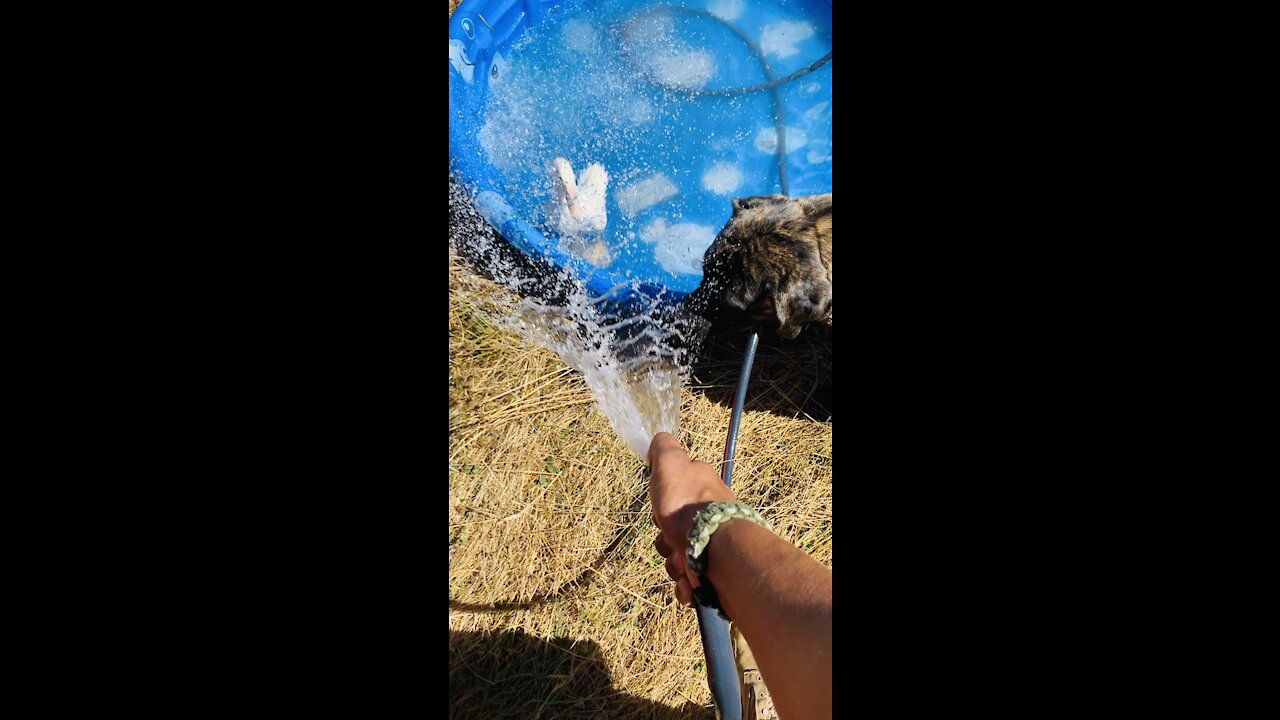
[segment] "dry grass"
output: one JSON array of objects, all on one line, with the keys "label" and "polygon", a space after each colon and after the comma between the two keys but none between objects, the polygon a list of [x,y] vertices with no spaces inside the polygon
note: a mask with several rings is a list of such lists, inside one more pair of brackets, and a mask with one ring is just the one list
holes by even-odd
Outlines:
[{"label": "dry grass", "polygon": [[[581,379],[548,350],[530,346],[486,320],[484,311],[503,304],[505,292],[463,269],[454,258],[450,272],[450,717],[665,718],[710,718],[708,693],[694,614],[675,603],[670,584],[651,545],[655,532],[650,518],[643,463],[612,431]],[[770,515],[781,535],[831,564],[831,424],[749,409],[741,424],[734,490]],[[680,438],[693,456],[715,463],[721,457],[730,408],[711,398],[712,390],[728,396],[733,378],[725,386],[703,381],[683,393]],[[719,376],[720,370],[703,368],[702,375]]]},{"label": "dry grass", "polygon": [[[713,718],[695,615],[675,602],[669,581],[651,544],[656,534],[650,516],[642,461],[614,434],[581,378],[547,350],[523,344],[517,336],[490,323],[485,316],[511,300],[504,291],[467,270],[450,256],[450,427],[449,468],[450,718]],[[733,486],[740,497],[765,511],[781,535],[831,565],[830,327],[807,333],[794,344],[762,342],[740,431]],[[680,438],[692,456],[717,464],[721,458],[742,343],[733,337],[715,341],[682,398]]]}]

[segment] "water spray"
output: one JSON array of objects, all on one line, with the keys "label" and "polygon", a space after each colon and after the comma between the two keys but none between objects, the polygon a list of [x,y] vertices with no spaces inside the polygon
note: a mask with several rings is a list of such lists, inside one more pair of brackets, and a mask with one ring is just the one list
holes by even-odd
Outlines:
[{"label": "water spray", "polygon": [[[779,183],[783,194],[790,195],[787,181],[785,133],[779,86],[816,70],[832,59],[832,51],[807,66],[781,78],[775,77],[759,45],[734,25],[705,10],[674,6],[660,6],[637,14],[631,20],[655,12],[678,11],[709,18],[719,22],[731,31],[747,46],[762,68],[767,82],[744,87],[707,90],[682,87],[664,82],[642,71],[638,72],[650,82],[670,91],[683,92],[694,98],[708,96],[730,96],[768,90],[771,95],[776,130]],[[700,605],[696,607],[700,636],[707,664],[708,682],[719,716],[723,720],[736,720],[742,716],[741,700],[742,680],[735,663],[729,624],[715,611]],[[737,384],[725,446],[721,480],[730,487],[738,432],[748,384],[758,342],[758,329],[753,327],[747,334],[746,346]]]},{"label": "water spray", "polygon": [[[556,351],[571,367],[580,370],[614,429],[642,458],[650,436],[659,430],[675,431],[679,410],[680,370],[686,367],[680,346],[699,343],[699,338],[686,337],[663,316],[667,283],[657,288],[637,281],[602,283],[609,273],[583,274],[574,259],[551,244],[488,184],[480,193],[460,189],[456,193],[480,208],[464,220],[474,229],[472,248],[507,286],[525,298],[513,308],[511,327],[522,335]],[[701,99],[769,92],[776,135],[777,172],[782,193],[788,196],[787,143],[780,87],[831,62],[832,52],[785,76],[775,77],[760,45],[733,24],[702,9],[662,4],[631,15],[622,27],[652,12],[684,13],[718,21],[742,42],[763,70],[765,81],[742,87],[706,89],[683,86],[644,69],[623,42],[622,60],[645,82],[662,89],[667,99]],[[451,39],[451,82],[484,87],[483,78],[506,78],[511,64],[496,52],[521,24],[538,23],[546,11],[541,0],[525,0],[494,7],[507,10],[480,20],[483,28],[464,15]],[[711,692],[720,720],[739,720],[742,715],[742,679],[737,670],[728,623],[714,611],[698,606],[697,615]],[[721,480],[731,486],[738,432],[759,337],[756,327],[748,331],[727,432]],[[478,156],[483,146],[467,133],[451,138],[451,160]],[[459,94],[457,109],[482,107],[477,98]],[[513,241],[519,251],[502,253],[499,238]],[[451,118],[466,117],[457,110],[451,93]],[[600,152],[602,145],[596,144],[587,155]],[[456,224],[451,204],[451,229]],[[545,254],[550,262],[534,259]],[[656,371],[670,365],[670,372]]]}]

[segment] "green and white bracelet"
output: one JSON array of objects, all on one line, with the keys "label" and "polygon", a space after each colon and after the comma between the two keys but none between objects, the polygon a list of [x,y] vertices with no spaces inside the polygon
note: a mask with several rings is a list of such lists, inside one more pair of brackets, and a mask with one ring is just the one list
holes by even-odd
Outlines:
[{"label": "green and white bracelet", "polygon": [[700,586],[693,591],[696,603],[715,610],[726,620],[730,620],[720,608],[718,597],[706,574],[708,560],[706,550],[711,535],[722,525],[733,519],[742,519],[762,526],[772,531],[772,525],[760,515],[758,511],[743,503],[735,501],[719,501],[709,504],[695,515],[688,537],[687,563],[690,570],[696,574]]}]

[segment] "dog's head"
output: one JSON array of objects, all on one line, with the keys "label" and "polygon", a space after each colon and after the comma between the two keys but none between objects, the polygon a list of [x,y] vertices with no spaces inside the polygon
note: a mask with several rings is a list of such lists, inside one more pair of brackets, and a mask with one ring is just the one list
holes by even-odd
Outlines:
[{"label": "dog's head", "polygon": [[703,264],[703,283],[714,298],[726,306],[742,311],[754,322],[777,324],[777,333],[783,338],[794,339],[807,323],[825,320],[831,312],[831,285],[829,269],[824,266],[819,248],[817,221],[825,215],[828,237],[831,204],[829,195],[794,200],[781,194],[734,199],[732,216],[705,253]]}]

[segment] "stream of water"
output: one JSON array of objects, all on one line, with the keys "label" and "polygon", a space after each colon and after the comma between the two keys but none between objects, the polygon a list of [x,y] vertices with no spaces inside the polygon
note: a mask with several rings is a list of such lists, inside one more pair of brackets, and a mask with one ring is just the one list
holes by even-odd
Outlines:
[{"label": "stream of water", "polygon": [[612,428],[642,460],[653,436],[659,432],[677,433],[682,389],[696,346],[705,330],[701,319],[670,304],[635,291],[638,285],[616,287],[609,295],[592,294],[572,271],[523,258],[492,230],[469,191],[458,184],[451,186],[451,244],[479,271],[513,293],[486,309],[472,303],[494,323],[511,330],[530,343],[552,350],[570,367],[579,372]]},{"label": "stream of water", "polygon": [[[482,83],[488,92],[480,112],[450,119],[476,140],[469,148],[496,176],[482,193],[458,183],[451,190],[451,243],[487,275],[515,294],[491,319],[532,343],[550,349],[582,376],[616,433],[643,459],[655,432],[677,432],[682,386],[703,327],[695,316],[681,313],[674,300],[699,285],[702,255],[731,213],[730,198],[783,191],[795,195],[831,190],[831,67],[829,63],[769,92],[737,91],[798,72],[832,50],[829,16],[793,0],[691,0],[666,5],[643,0],[568,1],[555,7],[477,75],[457,82]],[[491,229],[511,217],[521,218],[574,260],[577,269],[535,263],[513,251]],[[576,175],[582,186],[580,213],[567,220],[563,178]],[[671,296],[655,298],[640,291],[640,282],[669,289]],[[584,180],[593,164],[608,180]],[[551,172],[558,160],[566,171]],[[470,71],[459,58],[458,72]]]}]

